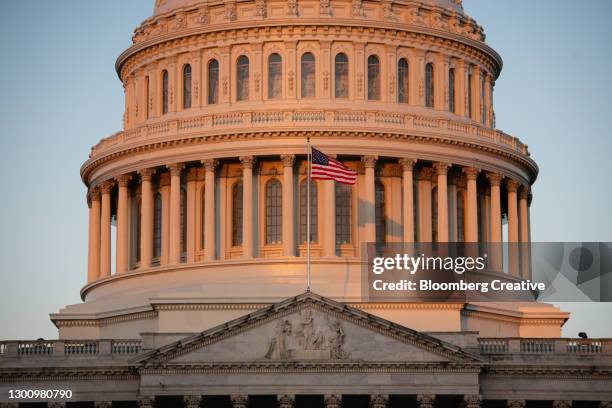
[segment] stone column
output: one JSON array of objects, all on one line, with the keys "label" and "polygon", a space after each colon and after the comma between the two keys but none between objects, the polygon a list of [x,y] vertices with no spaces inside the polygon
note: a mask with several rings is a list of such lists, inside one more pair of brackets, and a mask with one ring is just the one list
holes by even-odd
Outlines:
[{"label": "stone column", "polygon": [[101,197],[99,187],[94,187],[89,194],[90,207],[89,210],[89,247],[88,268],[88,282],[93,282],[99,278],[100,270],[100,239],[101,217]]},{"label": "stone column", "polygon": [[128,212],[128,184],[131,179],[131,175],[122,175],[116,178],[118,189],[117,223],[116,234],[116,273],[125,273],[128,269],[128,243],[129,239]]},{"label": "stone column", "polygon": [[248,396],[244,395],[231,395],[230,397],[232,408],[247,408],[248,406]]},{"label": "stone column", "polygon": [[448,205],[448,193],[447,180],[448,168],[451,166],[447,163],[440,162],[433,165],[437,176],[438,200],[437,206],[438,212],[437,220],[438,224],[437,226],[438,232],[438,242],[449,242],[449,229],[448,214],[449,210]]},{"label": "stone column", "polygon": [[485,121],[484,125],[488,127],[492,127],[491,112],[492,109],[491,104],[491,76],[486,74],[485,79],[484,101],[485,117]]},{"label": "stone column", "polygon": [[94,402],[94,407],[97,408],[112,408],[112,401],[98,401]]},{"label": "stone column", "polygon": [[520,257],[521,261],[520,270],[521,277],[526,279],[530,277],[530,252],[529,233],[528,210],[528,201],[529,187],[523,186],[520,191],[519,196],[519,220],[520,224],[519,229],[520,251]]},{"label": "stone column", "polygon": [[526,401],[524,400],[507,400],[506,407],[509,408],[524,408],[526,404]]},{"label": "stone column", "polygon": [[105,278],[111,276],[111,194],[114,183],[113,181],[105,181],[100,185],[101,199],[101,234],[100,243],[101,247],[100,262],[100,277]]},{"label": "stone column", "polygon": [[570,400],[555,400],[554,402],[553,400],[552,407],[555,408],[571,408],[572,406],[572,401]]},{"label": "stone column", "polygon": [[466,242],[478,242],[477,194],[477,176],[480,170],[472,167],[466,167],[462,169],[466,176],[467,181],[466,218],[465,226],[466,232]]},{"label": "stone column", "polygon": [[487,178],[490,184],[490,240],[492,244],[489,250],[490,264],[494,271],[502,271],[502,245],[501,207],[500,190],[501,175],[496,173],[487,173]]},{"label": "stone column", "polygon": [[458,242],[458,209],[457,186],[459,182],[459,174],[453,174],[450,179],[450,182],[448,188],[449,215],[450,232],[449,241],[454,242]]},{"label": "stone column", "polygon": [[57,401],[59,402],[48,402],[47,405],[48,408],[65,408],[66,406],[66,402],[62,401]]},{"label": "stone column", "polygon": [[152,185],[152,177],[154,173],[154,169],[144,169],[139,171],[141,182],[141,239],[140,237],[141,253],[140,268],[145,269],[150,267],[153,253],[153,233],[154,211],[154,205]]},{"label": "stone column", "polygon": [[517,191],[519,184],[515,181],[510,179],[506,181],[506,186],[508,194],[508,265],[509,273],[517,277],[519,273],[518,262],[519,254],[517,244],[518,246],[519,231],[518,222],[517,199]]},{"label": "stone column", "polygon": [[295,159],[295,155],[281,155],[281,159],[283,163],[283,181],[282,204],[282,230],[283,252],[284,256],[295,256],[295,236],[294,201],[294,186],[293,167]]},{"label": "stone column", "polygon": [[471,115],[471,119],[477,122],[481,122],[481,111],[480,98],[481,76],[480,68],[475,65],[472,69],[472,84],[471,82],[472,90],[472,99],[471,103],[472,107]]},{"label": "stone column", "polygon": [[432,242],[432,220],[431,197],[431,181],[433,169],[429,167],[425,167],[420,169],[418,177],[418,189],[419,221],[419,229],[418,238],[419,242]]},{"label": "stone column", "polygon": [[467,73],[465,64],[465,60],[457,60],[456,65],[455,80],[456,78],[455,95],[456,93],[455,106],[455,110],[457,115],[462,116],[467,116],[466,105],[466,101],[467,97],[466,92],[466,83]]},{"label": "stone column", "polygon": [[199,408],[201,404],[203,398],[199,395],[185,395],[184,397],[183,395],[184,407],[187,408]]},{"label": "stone column", "polygon": [[417,395],[417,403],[419,408],[433,408],[435,403],[435,395],[423,394],[419,394],[421,395]]},{"label": "stone column", "polygon": [[362,162],[365,168],[365,176],[364,180],[365,184],[365,195],[366,199],[365,206],[364,222],[365,236],[365,242],[375,243],[376,239],[375,203],[375,166],[377,157],[373,156],[362,156]]},{"label": "stone column", "polygon": [[215,159],[202,160],[205,170],[205,207],[204,212],[205,216],[204,225],[204,237],[205,259],[207,261],[213,261],[216,257],[216,248],[215,225],[216,221],[215,198],[215,170],[218,163]]},{"label": "stone column", "polygon": [[186,194],[186,212],[187,210],[186,219],[186,262],[191,263],[195,262],[196,238],[196,223],[195,219],[196,213],[196,182],[198,169],[192,166],[187,173]]},{"label": "stone column", "polygon": [[242,245],[243,257],[248,259],[253,257],[253,217],[254,213],[253,206],[253,167],[256,159],[252,156],[245,156],[240,158],[243,170],[243,241]]},{"label": "stone column", "polygon": [[464,395],[463,402],[463,407],[466,408],[480,408],[481,406],[481,396],[479,395]]},{"label": "stone column", "polygon": [[402,169],[403,207],[402,211],[403,223],[403,242],[414,242],[415,238],[414,229],[414,211],[413,170],[416,160],[409,158],[403,158],[399,160]]},{"label": "stone column", "polygon": [[342,400],[341,396],[337,395],[325,395],[324,400],[324,404],[325,408],[341,408],[342,406]]},{"label": "stone column", "polygon": [[184,165],[181,163],[176,163],[167,166],[170,172],[170,200],[169,237],[170,241],[169,252],[169,264],[174,265],[180,263],[181,248],[180,244],[181,236],[181,217],[180,210],[181,204],[180,193],[181,175]]},{"label": "stone column", "polygon": [[295,400],[295,396],[293,395],[283,395],[278,397],[278,408],[294,408]]},{"label": "stone column", "polygon": [[169,262],[169,252],[170,246],[169,244],[170,238],[170,176],[169,172],[165,172],[160,175],[159,186],[162,199],[162,208],[161,231],[162,236],[161,243],[160,265],[167,265]]},{"label": "stone column", "polygon": [[325,257],[334,257],[336,254],[336,223],[335,216],[336,218],[335,205],[335,181],[331,180],[322,180],[319,185],[322,187],[323,193],[323,221],[322,225],[323,229],[322,234],[323,239],[322,254]]},{"label": "stone column", "polygon": [[155,405],[155,397],[147,396],[143,396],[138,399],[138,407],[141,408],[153,408]]},{"label": "stone column", "polygon": [[377,395],[370,395],[370,408],[387,408],[388,406],[388,395],[385,395],[379,394]]}]

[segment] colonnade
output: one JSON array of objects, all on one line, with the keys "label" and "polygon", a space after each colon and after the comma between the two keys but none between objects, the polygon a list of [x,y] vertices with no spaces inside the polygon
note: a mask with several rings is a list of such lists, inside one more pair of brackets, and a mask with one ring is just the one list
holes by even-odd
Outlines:
[{"label": "colonnade", "polygon": [[[204,171],[204,207],[205,221],[202,226],[204,262],[223,261],[225,254],[217,248],[219,229],[215,227],[220,223],[231,223],[229,214],[219,221],[216,216],[219,159],[207,159],[197,163],[172,163],[162,167],[144,169],[101,182],[91,187],[88,195],[89,211],[89,251],[88,282],[111,276],[111,214],[116,214],[116,273],[124,273],[133,268],[130,262],[130,233],[129,186],[139,189],[141,198],[139,235],[140,259],[137,268],[147,269],[157,265],[154,261],[154,192],[152,180],[155,174],[159,175],[159,189],[162,193],[164,206],[160,230],[162,253],[159,259],[160,266],[196,262],[194,239],[196,234],[194,212],[190,203],[195,202],[195,178],[190,176],[197,171]],[[401,206],[401,242],[477,242],[502,243],[502,187],[507,195],[508,243],[529,243],[529,187],[501,174],[445,162],[422,161],[411,158],[384,158],[385,163],[395,163],[401,175],[401,201],[397,201]],[[254,174],[257,169],[258,158],[254,156],[238,157],[241,169],[242,195],[241,258],[250,259],[259,255],[256,245],[257,241],[254,225],[257,220]],[[350,163],[361,172],[357,184],[364,183],[360,199],[367,205],[360,205],[353,218],[358,217],[364,231],[354,239],[356,243],[376,241],[376,201],[377,163],[384,161],[375,156],[362,156],[359,161]],[[282,171],[282,238],[280,255],[293,258],[299,254],[296,243],[296,226],[300,220],[296,213],[294,171],[296,160],[295,154],[281,155]],[[318,186],[325,200],[318,205],[321,209],[320,255],[324,257],[337,257],[336,228],[336,207],[333,181],[319,181]],[[187,214],[186,222],[181,223],[181,175],[186,175]],[[518,275],[520,256],[509,257],[509,270]],[[182,240],[186,241],[186,254],[182,250]],[[111,208],[114,199],[117,204]]]}]

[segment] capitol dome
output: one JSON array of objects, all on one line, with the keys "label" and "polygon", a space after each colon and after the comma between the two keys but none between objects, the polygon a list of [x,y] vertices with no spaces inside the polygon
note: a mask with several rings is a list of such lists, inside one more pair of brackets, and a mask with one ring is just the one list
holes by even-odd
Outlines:
[{"label": "capitol dome", "polygon": [[[474,304],[373,303],[363,299],[361,276],[362,243],[441,242],[528,243],[530,191],[539,171],[524,142],[495,128],[494,87],[503,65],[500,57],[486,42],[482,27],[464,13],[459,0],[244,0],[222,1],[157,0],[153,14],[135,30],[132,46],[120,55],[115,65],[125,91],[124,129],[96,143],[81,170],[90,210],[88,281],[81,292],[84,303],[67,307],[51,317],[65,338],[135,336],[144,331],[198,331],[304,291],[306,278],[307,141],[358,173],[354,186],[319,180],[311,189],[312,291],[419,330],[440,331],[475,330],[485,334],[518,336],[531,335],[557,337],[566,316],[556,309],[517,305],[495,308]],[[505,277],[516,281],[530,277],[523,261],[511,263]],[[490,322],[506,320],[501,329]],[[547,322],[535,328],[535,320]]]}]

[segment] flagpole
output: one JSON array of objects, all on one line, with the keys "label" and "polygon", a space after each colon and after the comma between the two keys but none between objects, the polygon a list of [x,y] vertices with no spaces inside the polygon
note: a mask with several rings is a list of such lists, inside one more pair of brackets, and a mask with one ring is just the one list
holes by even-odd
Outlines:
[{"label": "flagpole", "polygon": [[307,224],[306,228],[307,230],[307,240],[306,244],[307,260],[307,292],[310,292],[311,282],[311,265],[310,252],[311,230],[311,175],[312,151],[310,143],[310,137],[307,137],[307,153],[308,163],[307,172],[308,170],[307,179],[307,196],[306,200]]}]

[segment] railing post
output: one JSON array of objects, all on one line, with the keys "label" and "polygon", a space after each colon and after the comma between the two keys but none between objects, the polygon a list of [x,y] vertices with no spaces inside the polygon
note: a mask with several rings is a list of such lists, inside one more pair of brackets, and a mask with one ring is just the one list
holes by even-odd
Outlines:
[{"label": "railing post", "polygon": [[520,353],[521,350],[520,345],[520,339],[511,338],[513,339],[508,339],[508,352],[511,353]]},{"label": "railing post", "polygon": [[555,354],[566,353],[567,353],[567,345],[568,343],[566,339],[555,339],[554,344],[554,350]]},{"label": "railing post", "polygon": [[53,354],[57,356],[64,356],[65,354],[65,342],[63,341],[55,341],[53,344]]},{"label": "railing post", "polygon": [[15,341],[10,342],[6,343],[6,350],[5,355],[12,357],[18,356],[18,348],[19,342]]},{"label": "railing post", "polygon": [[111,355],[111,345],[112,341],[110,340],[100,340],[98,344],[99,344],[98,354],[102,355]]}]

